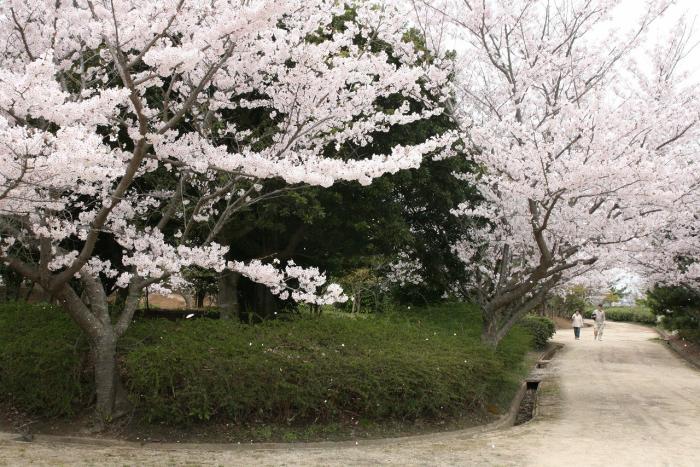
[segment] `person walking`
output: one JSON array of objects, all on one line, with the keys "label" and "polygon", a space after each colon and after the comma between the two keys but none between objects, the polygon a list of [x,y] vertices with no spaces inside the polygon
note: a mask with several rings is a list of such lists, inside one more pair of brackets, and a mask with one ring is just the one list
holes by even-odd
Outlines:
[{"label": "person walking", "polygon": [[579,341],[581,327],[583,327],[583,317],[580,312],[580,310],[576,310],[576,311],[572,316],[572,326],[574,330],[575,339]]},{"label": "person walking", "polygon": [[596,310],[593,311],[592,315],[594,319],[594,340],[602,341],[603,333],[605,326],[605,313],[603,309],[602,310],[602,305],[599,304]]}]

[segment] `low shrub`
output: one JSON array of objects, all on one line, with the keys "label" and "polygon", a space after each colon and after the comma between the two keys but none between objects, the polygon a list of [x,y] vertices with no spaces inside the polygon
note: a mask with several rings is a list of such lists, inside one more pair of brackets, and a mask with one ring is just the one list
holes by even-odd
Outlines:
[{"label": "low shrub", "polygon": [[532,337],[534,347],[541,350],[545,348],[549,340],[554,334],[556,330],[554,321],[546,317],[537,315],[527,315],[519,323]]},{"label": "low shrub", "polygon": [[85,372],[88,343],[79,330],[67,315],[54,307],[44,304],[31,305],[17,302],[0,306],[0,399],[7,401],[28,412],[49,416],[70,416],[87,403],[92,394],[92,378]]},{"label": "low shrub", "polygon": [[680,286],[666,287],[658,286],[647,292],[646,303],[659,319],[662,326],[669,330],[677,330],[684,339],[700,343],[700,292],[695,289]]},{"label": "low shrub", "polygon": [[[457,327],[446,328],[429,317],[393,316],[353,320],[331,316],[283,323],[269,322],[253,326],[233,322],[185,321],[159,328],[157,337],[129,352],[125,358],[127,383],[136,404],[148,420],[182,424],[219,417],[236,422],[329,422],[353,418],[413,420],[453,415],[500,398],[499,391],[514,389],[516,378],[513,373],[527,350],[527,338],[517,330],[498,353],[483,347],[473,333]],[[134,332],[153,336],[154,324],[148,323],[152,330],[145,332],[137,325]]]},{"label": "low shrub", "polygon": [[[653,312],[648,308],[639,306],[629,307],[608,307],[604,308],[606,318],[613,321],[634,322],[645,324],[655,324],[657,320]],[[592,318],[593,309],[584,311],[584,317],[588,318]]]},{"label": "low shrub", "polygon": [[[477,309],[461,304],[350,318],[343,314],[250,325],[230,321],[146,319],[135,323],[121,340],[118,350],[122,374],[140,419],[174,425],[184,425],[213,419],[240,424],[271,422],[287,424],[326,422],[412,420],[459,416],[489,404],[507,405],[524,374],[523,359],[530,346],[530,335],[517,325],[495,351],[480,344],[481,319]],[[85,372],[88,344],[72,321],[61,311],[51,306],[18,304],[0,307],[0,396],[24,410],[49,415],[69,415],[89,403],[92,395],[92,378]]]}]

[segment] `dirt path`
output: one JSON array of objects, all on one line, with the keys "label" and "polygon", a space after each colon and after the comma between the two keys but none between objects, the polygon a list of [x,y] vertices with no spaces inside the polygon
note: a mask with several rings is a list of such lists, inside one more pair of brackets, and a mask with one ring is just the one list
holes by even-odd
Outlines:
[{"label": "dirt path", "polygon": [[369,442],[276,447],[218,446],[135,447],[131,445],[103,447],[92,445],[45,442],[23,443],[11,440],[17,435],[0,434],[0,465],[215,465],[255,466],[272,465],[517,465],[548,466],[600,465],[691,466],[700,462],[700,374],[657,341],[654,330],[632,324],[608,323],[603,342],[593,342],[591,328],[584,328],[581,341],[574,341],[571,329],[560,332],[554,339],[567,345],[553,360],[546,380],[541,384],[539,413],[536,419],[524,425],[488,433],[456,432],[419,437]]}]

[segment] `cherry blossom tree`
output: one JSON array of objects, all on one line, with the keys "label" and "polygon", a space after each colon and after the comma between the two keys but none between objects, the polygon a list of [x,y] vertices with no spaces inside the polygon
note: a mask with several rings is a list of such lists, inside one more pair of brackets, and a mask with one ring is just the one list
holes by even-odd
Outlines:
[{"label": "cherry blossom tree", "polygon": [[[377,176],[419,166],[424,156],[449,144],[453,136],[443,135],[410,146],[394,145],[389,152],[355,159],[334,157],[343,144],[367,145],[376,134],[442,113],[440,91],[450,72],[442,66],[422,60],[422,52],[403,39],[405,20],[387,5],[327,0],[291,1],[219,0],[211,2],[164,0],[144,2],[128,0],[21,1],[7,0],[0,7],[0,261],[40,285],[58,301],[90,339],[95,370],[97,413],[102,420],[118,414],[122,400],[115,358],[117,340],[126,332],[145,287],[178,290],[188,287],[181,273],[187,267],[234,271],[270,287],[277,294],[316,304],[346,299],[337,285],[329,284],[318,269],[255,261],[223,260],[227,249],[214,241],[223,226],[243,209],[302,185],[330,186],[338,179],[368,184]],[[268,122],[257,132],[239,124],[241,116],[252,111]],[[109,284],[126,291],[126,300],[114,310],[108,306]],[[405,103],[391,112],[382,108],[382,99],[402,97]],[[339,28],[332,22],[346,13],[349,7],[354,18]],[[266,189],[263,180],[284,180],[283,188]],[[100,242],[110,245],[110,259],[100,254]],[[390,61],[381,44],[390,44],[394,56]]]},{"label": "cherry blossom tree", "polygon": [[[671,1],[646,1],[646,9],[632,29],[618,28],[611,20],[618,0],[445,0],[434,2],[412,1],[413,11],[429,42],[437,49],[455,48],[460,56],[451,112],[461,125],[465,144],[470,147],[483,172],[466,178],[479,186],[484,203],[460,205],[454,214],[485,220],[485,228],[471,230],[455,247],[456,254],[474,271],[467,288],[482,306],[484,317],[483,341],[494,346],[522,316],[541,302],[548,290],[575,278],[593,277],[612,267],[637,267],[644,263],[666,270],[680,251],[697,249],[698,204],[688,202],[697,186],[699,101],[697,87],[677,70],[689,38],[689,31],[681,22],[667,39],[649,47],[648,33],[655,20],[666,11]],[[651,63],[637,59],[645,53]],[[664,251],[671,244],[678,253]]]},{"label": "cherry blossom tree", "polygon": [[696,144],[688,149],[695,157],[695,162],[688,165],[682,184],[678,184],[676,192],[674,216],[669,223],[656,231],[652,248],[641,248],[637,245],[630,246],[628,253],[632,261],[631,266],[643,274],[643,285],[649,288],[657,285],[678,286],[689,289],[696,294],[700,292],[700,172],[697,168],[700,147]]}]

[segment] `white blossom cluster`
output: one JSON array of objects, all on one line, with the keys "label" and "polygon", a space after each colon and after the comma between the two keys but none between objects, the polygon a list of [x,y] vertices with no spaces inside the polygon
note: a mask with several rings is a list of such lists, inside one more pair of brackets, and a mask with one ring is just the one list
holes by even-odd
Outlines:
[{"label": "white blossom cluster", "polygon": [[405,287],[411,285],[419,285],[425,282],[422,273],[422,265],[420,261],[411,257],[407,252],[403,251],[397,255],[396,259],[388,264],[388,270],[385,275],[385,279],[389,284],[396,285],[400,287]]},{"label": "white blossom cluster", "polygon": [[341,303],[347,301],[347,296],[343,294],[342,288],[337,284],[332,283],[326,285],[326,276],[316,268],[304,268],[297,265],[292,261],[288,261],[284,268],[278,267],[280,260],[275,260],[271,263],[265,264],[258,260],[254,260],[247,263],[235,261],[228,263],[227,267],[238,272],[256,282],[266,285],[272,293],[278,295],[283,301],[290,298],[294,301],[321,305],[326,304]]}]

